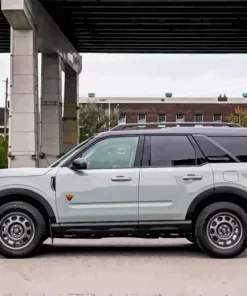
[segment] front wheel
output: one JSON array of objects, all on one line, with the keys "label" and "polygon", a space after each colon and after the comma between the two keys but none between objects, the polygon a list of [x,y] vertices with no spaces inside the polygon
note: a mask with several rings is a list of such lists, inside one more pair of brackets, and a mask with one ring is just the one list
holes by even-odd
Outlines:
[{"label": "front wheel", "polygon": [[18,201],[14,201],[6,204],[0,207],[0,254],[6,257],[11,258],[21,258],[28,257],[34,254],[39,248],[42,244],[46,233],[46,228],[44,219],[42,215],[36,208],[31,205],[27,203]]},{"label": "front wheel", "polygon": [[210,255],[217,258],[232,258],[241,254],[247,248],[247,215],[245,211],[237,205],[227,202],[217,202],[206,207],[198,216],[195,227],[195,234],[196,240],[201,249]]}]

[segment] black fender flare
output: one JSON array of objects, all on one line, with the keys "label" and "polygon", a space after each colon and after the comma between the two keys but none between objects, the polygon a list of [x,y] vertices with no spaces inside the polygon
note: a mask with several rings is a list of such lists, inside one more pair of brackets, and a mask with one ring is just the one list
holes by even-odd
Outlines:
[{"label": "black fender flare", "polygon": [[51,206],[47,200],[41,195],[31,190],[22,188],[8,188],[10,189],[6,189],[0,190],[0,202],[2,198],[9,195],[22,195],[27,196],[39,202],[45,209],[49,217],[50,221],[50,223],[56,223],[56,217],[54,212]]},{"label": "black fender flare", "polygon": [[211,196],[218,194],[232,194],[240,196],[240,197],[245,199],[247,204],[247,191],[246,191],[242,189],[230,186],[221,186],[213,188],[212,188],[205,191],[199,194],[191,203],[186,214],[186,220],[191,220],[196,209],[199,204],[204,201]]}]

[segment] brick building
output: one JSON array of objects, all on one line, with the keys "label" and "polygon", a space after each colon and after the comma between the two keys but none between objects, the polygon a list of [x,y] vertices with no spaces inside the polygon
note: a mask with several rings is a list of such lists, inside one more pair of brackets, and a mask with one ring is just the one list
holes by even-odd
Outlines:
[{"label": "brick building", "polygon": [[80,98],[79,102],[82,104],[93,102],[101,104],[106,108],[111,109],[118,107],[119,111],[119,121],[123,123],[152,122],[173,122],[177,121],[194,122],[194,121],[198,122],[202,121],[206,122],[219,121],[228,121],[227,118],[238,107],[247,108],[247,99],[243,98],[167,98],[135,98],[109,97],[107,98]]}]

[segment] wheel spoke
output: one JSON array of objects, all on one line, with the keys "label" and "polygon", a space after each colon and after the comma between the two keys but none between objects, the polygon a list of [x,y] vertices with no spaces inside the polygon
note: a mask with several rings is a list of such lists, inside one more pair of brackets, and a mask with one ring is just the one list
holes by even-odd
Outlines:
[{"label": "wheel spoke", "polygon": [[7,234],[8,232],[8,226],[4,225],[0,228],[3,228],[1,230],[3,234]]}]

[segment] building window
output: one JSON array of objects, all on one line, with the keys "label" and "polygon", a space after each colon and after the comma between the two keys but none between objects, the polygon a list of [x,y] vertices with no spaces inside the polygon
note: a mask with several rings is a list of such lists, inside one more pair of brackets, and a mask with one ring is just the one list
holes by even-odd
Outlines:
[{"label": "building window", "polygon": [[203,120],[203,115],[201,114],[195,114],[194,121],[197,122],[202,122]]},{"label": "building window", "polygon": [[184,114],[177,114],[176,117],[176,121],[179,122],[184,122],[185,121],[185,117]]},{"label": "building window", "polygon": [[222,122],[222,115],[220,114],[214,114],[214,122]]},{"label": "building window", "polygon": [[121,124],[125,124],[126,122],[126,114],[120,114],[119,117],[118,123]]},{"label": "building window", "polygon": [[166,122],[166,115],[164,114],[159,114],[158,117],[158,122]]},{"label": "building window", "polygon": [[138,123],[146,123],[146,114],[139,114],[138,117]]}]

